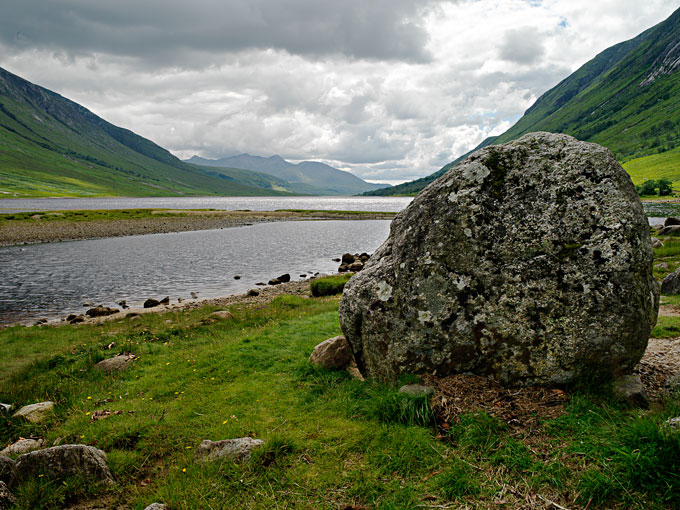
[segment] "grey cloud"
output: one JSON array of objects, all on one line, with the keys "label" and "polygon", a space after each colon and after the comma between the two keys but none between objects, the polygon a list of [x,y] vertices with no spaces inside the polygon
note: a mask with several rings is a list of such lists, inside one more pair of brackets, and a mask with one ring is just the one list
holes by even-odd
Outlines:
[{"label": "grey cloud", "polygon": [[432,0],[421,2],[409,0],[286,0],[196,0],[189,2],[178,0],[120,0],[107,2],[84,0],[6,0],[0,10],[0,41],[19,50],[33,47],[65,52],[69,54],[104,53],[142,59],[147,65],[155,64],[190,67],[206,53],[235,52],[247,49],[279,49],[294,54],[316,57],[339,55],[354,59],[400,60],[422,63],[430,58],[426,49],[428,35],[421,23],[422,12]]},{"label": "grey cloud", "polygon": [[535,27],[524,27],[506,31],[499,50],[500,57],[504,60],[524,65],[534,64],[546,53],[543,44],[546,35],[541,34]]}]

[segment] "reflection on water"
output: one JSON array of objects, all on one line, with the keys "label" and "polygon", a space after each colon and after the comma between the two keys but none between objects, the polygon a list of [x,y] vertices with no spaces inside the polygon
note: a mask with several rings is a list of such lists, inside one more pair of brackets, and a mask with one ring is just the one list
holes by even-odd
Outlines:
[{"label": "reflection on water", "polygon": [[[295,281],[302,274],[335,272],[339,264],[330,260],[347,252],[372,252],[388,237],[390,221],[381,220],[354,221],[281,222],[218,230],[173,233],[8,247],[0,248],[0,324],[44,317],[53,318],[84,311],[83,302],[113,306],[123,298],[132,306],[140,306],[147,297],[189,298],[193,290],[202,298],[221,296],[243,292],[258,283],[289,272]],[[235,280],[234,275],[241,275],[241,280]]]},{"label": "reflection on water", "polygon": [[259,211],[285,209],[299,209],[361,211],[398,212],[405,208],[411,201],[412,197],[142,197],[136,198],[118,197],[108,198],[53,198],[31,199],[0,199],[0,213],[29,211],[71,210],[154,208],[185,209],[248,210]]}]

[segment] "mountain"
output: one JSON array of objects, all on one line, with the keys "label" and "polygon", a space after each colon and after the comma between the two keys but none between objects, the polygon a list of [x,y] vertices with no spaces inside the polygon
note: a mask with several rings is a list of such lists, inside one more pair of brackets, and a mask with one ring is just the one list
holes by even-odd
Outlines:
[{"label": "mountain", "polygon": [[[665,176],[680,182],[680,151],[674,149],[680,145],[680,8],[663,22],[647,30],[633,39],[616,45],[604,51],[540,97],[525,113],[521,119],[492,143],[500,144],[516,139],[528,132],[543,131],[569,134],[581,140],[594,142],[608,147],[631,174],[634,182]],[[410,193],[415,194],[432,180],[428,175],[421,184],[406,183]],[[388,192],[400,192],[398,186]]]},{"label": "mountain", "polygon": [[340,170],[319,162],[305,161],[297,164],[293,164],[276,155],[267,158],[245,154],[213,160],[194,156],[185,162],[195,164],[224,168],[236,168],[260,172],[274,176],[291,184],[293,188],[305,193],[314,194],[352,195],[371,190],[381,189],[388,185],[381,184],[371,184],[348,172]]},{"label": "mountain", "polygon": [[236,195],[240,196],[287,195],[293,193],[285,183],[268,175],[242,171],[213,175],[206,169],[186,164],[158,145],[128,130],[112,125],[80,105],[42,87],[33,84],[0,68],[0,190],[1,196],[117,196]]}]

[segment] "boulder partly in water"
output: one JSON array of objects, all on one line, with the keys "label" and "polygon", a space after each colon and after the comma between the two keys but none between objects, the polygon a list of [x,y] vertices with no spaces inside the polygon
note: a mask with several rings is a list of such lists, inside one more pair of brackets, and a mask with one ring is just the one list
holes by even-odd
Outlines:
[{"label": "boulder partly in water", "polygon": [[431,184],[392,222],[390,236],[346,287],[340,308],[340,323],[362,374],[394,382],[403,373],[455,374],[468,373],[491,377],[506,385],[567,384],[587,375],[616,376],[630,372],[643,354],[658,312],[658,285],[651,274],[653,257],[647,220],[629,176],[606,148],[562,135],[535,132],[508,144],[483,148]]}]

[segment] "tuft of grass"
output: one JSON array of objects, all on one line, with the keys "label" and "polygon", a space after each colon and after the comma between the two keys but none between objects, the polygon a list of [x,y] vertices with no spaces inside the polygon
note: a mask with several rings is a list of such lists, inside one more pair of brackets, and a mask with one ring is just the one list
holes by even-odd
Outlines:
[{"label": "tuft of grass", "polygon": [[313,280],[310,284],[312,295],[316,297],[329,296],[337,295],[342,293],[345,285],[353,275],[355,273],[345,273],[345,274],[323,277]]}]

